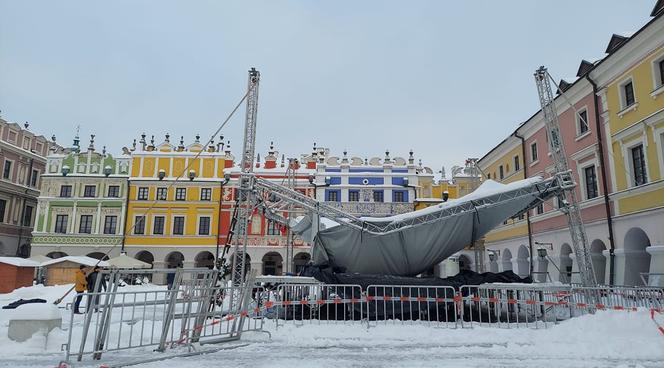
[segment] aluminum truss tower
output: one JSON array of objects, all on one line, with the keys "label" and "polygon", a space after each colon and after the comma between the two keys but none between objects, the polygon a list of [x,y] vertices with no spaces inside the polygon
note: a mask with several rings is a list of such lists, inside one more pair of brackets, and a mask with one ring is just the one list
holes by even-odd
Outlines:
[{"label": "aluminum truss tower", "polygon": [[246,110],[243,147],[241,162],[241,169],[239,189],[231,232],[238,235],[231,240],[233,246],[232,279],[233,285],[237,285],[241,284],[245,281],[246,259],[246,250],[248,238],[248,226],[254,206],[254,195],[252,189],[254,185],[253,165],[256,141],[257,110],[260,74],[254,67],[249,70],[246,102]]},{"label": "aluminum truss tower", "polygon": [[551,78],[546,68],[542,65],[534,74],[536,84],[547,131],[549,146],[555,168],[556,176],[560,181],[559,186],[564,189],[558,196],[560,210],[567,215],[572,242],[583,286],[593,286],[597,284],[589,250],[589,246],[574,188],[576,185],[569,169],[562,139],[560,133],[560,126],[550,83]]}]

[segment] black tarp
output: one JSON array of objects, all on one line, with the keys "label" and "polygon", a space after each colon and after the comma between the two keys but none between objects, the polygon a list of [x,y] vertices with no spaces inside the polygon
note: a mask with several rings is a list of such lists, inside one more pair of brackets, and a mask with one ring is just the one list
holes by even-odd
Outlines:
[{"label": "black tarp", "polygon": [[[532,283],[531,277],[521,278],[511,271],[496,273],[481,273],[465,270],[454,276],[446,278],[424,278],[336,272],[333,268],[310,266],[303,272],[303,276],[309,276],[329,285],[359,285],[362,291],[355,288],[335,288],[336,296],[343,299],[360,299],[364,297],[369,299],[368,303],[342,304],[326,304],[315,310],[310,310],[310,306],[289,306],[283,311],[282,318],[306,319],[310,318],[344,320],[363,318],[370,320],[383,320],[387,319],[414,320],[420,319],[446,321],[455,321],[458,315],[453,300],[460,287],[466,285],[478,285],[488,283]],[[400,297],[444,298],[445,302],[398,302]],[[394,297],[393,301],[370,300],[374,297],[387,297]],[[390,285],[369,289],[369,285]],[[352,293],[356,295],[345,295]]]}]

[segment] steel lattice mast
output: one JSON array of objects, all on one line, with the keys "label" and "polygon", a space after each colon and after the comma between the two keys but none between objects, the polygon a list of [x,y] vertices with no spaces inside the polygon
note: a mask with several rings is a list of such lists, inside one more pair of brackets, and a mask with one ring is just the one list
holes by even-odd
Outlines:
[{"label": "steel lattice mast", "polygon": [[236,218],[233,223],[237,230],[234,229],[230,230],[239,235],[234,238],[232,273],[232,280],[234,285],[242,284],[245,280],[246,260],[246,250],[248,238],[248,223],[253,211],[254,203],[253,187],[254,183],[253,164],[255,152],[256,136],[258,96],[259,89],[260,73],[254,68],[250,68],[248,77],[247,98],[243,148],[241,162],[240,182],[236,206]]},{"label": "steel lattice mast", "polygon": [[593,286],[597,284],[589,249],[587,238],[574,188],[576,185],[569,169],[563,143],[560,133],[560,125],[554,103],[555,103],[550,83],[550,75],[545,67],[541,66],[534,74],[536,84],[547,131],[549,146],[560,187],[566,189],[559,194],[560,210],[567,215],[572,242],[583,286]]}]

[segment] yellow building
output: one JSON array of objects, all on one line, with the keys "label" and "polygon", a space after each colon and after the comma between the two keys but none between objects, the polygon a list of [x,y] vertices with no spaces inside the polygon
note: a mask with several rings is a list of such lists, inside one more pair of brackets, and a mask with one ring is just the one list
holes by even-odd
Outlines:
[{"label": "yellow building", "polygon": [[434,181],[433,176],[427,177],[419,177],[419,183],[420,189],[418,189],[418,195],[414,202],[415,211],[421,209],[443,202],[443,193],[447,191],[448,193],[448,199],[453,199],[458,198],[458,186],[446,180],[441,180],[437,182]]},{"label": "yellow building", "polygon": [[[607,143],[608,159],[611,169],[610,192],[613,208],[614,235],[616,246],[614,253],[605,252],[608,257],[613,257],[615,283],[628,285],[641,284],[641,277],[648,277],[647,273],[664,274],[664,191],[664,2],[659,0],[652,13],[653,19],[630,37],[612,36],[607,49],[608,56],[598,63],[588,76],[596,83],[601,102],[600,111]],[[664,285],[664,277],[652,275],[651,284]]]},{"label": "yellow building", "polygon": [[145,142],[145,135],[143,135],[138,148],[133,150],[125,230],[124,249],[129,255],[153,264],[157,267],[174,267],[178,266],[191,267],[211,267],[214,261],[218,242],[220,197],[224,183],[224,173],[226,157],[230,152],[221,152],[221,145],[205,147],[199,140],[198,136],[193,144],[185,146],[182,138],[178,146],[171,145],[168,134],[164,143],[155,146],[153,137],[150,143]]},{"label": "yellow building", "polygon": [[[509,219],[486,235],[484,239],[484,248],[491,250],[501,250],[500,260],[493,260],[493,265],[500,261],[502,270],[512,270],[523,277],[530,273],[530,263],[528,259],[529,255],[527,251],[529,244],[521,244],[528,238],[528,227],[525,215],[521,215],[517,218]],[[511,135],[478,161],[478,166],[488,179],[505,184],[525,179],[524,164],[524,158],[522,154],[522,141],[513,135]],[[512,254],[508,248],[515,242],[519,243],[517,254]],[[490,271],[498,271],[498,269],[490,269]],[[526,248],[526,253],[522,252]]]}]

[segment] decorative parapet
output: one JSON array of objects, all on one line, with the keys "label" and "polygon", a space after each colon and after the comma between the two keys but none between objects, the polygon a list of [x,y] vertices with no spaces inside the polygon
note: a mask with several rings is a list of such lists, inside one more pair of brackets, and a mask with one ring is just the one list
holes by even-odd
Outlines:
[{"label": "decorative parapet", "polygon": [[[260,235],[249,235],[247,238],[247,246],[274,246],[285,247],[287,244],[287,236],[272,235],[268,235],[264,236]],[[309,244],[298,238],[293,239],[293,246],[308,246]],[[243,236],[241,235],[235,235],[238,237],[238,241],[242,244]]]},{"label": "decorative parapet", "polygon": [[415,209],[413,203],[387,203],[365,202],[325,202],[326,205],[332,206],[353,215],[384,216],[389,216],[411,212]]},{"label": "decorative parapet", "polygon": [[122,235],[111,236],[85,235],[34,235],[32,239],[32,244],[35,245],[45,244],[74,245],[120,245],[122,241]]}]

